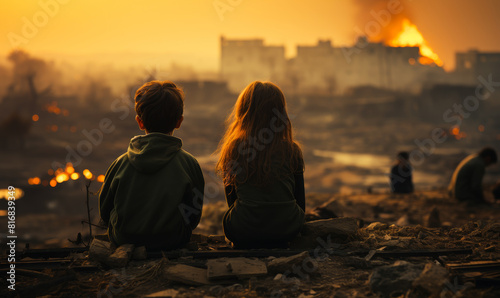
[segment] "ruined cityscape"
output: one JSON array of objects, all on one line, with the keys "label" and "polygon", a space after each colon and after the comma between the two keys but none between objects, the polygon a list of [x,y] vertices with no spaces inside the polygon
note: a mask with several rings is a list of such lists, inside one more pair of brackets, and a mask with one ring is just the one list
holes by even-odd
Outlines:
[{"label": "ruined cityscape", "polygon": [[[482,180],[483,206],[450,198],[449,185],[464,160],[486,148],[500,149],[500,52],[475,48],[455,52],[454,68],[447,67],[409,17],[397,18],[399,31],[387,37],[360,35],[349,45],[337,43],[335,39],[317,39],[316,44],[296,44],[294,49],[270,42],[256,34],[254,39],[221,33],[218,40],[218,68],[210,71],[180,63],[118,67],[91,62],[81,66],[71,61],[48,58],[34,51],[16,48],[0,61],[0,152],[1,156],[0,221],[2,242],[1,272],[5,272],[0,295],[7,297],[116,297],[498,297],[500,293],[500,226],[498,193],[500,180],[500,167],[497,162],[486,169]],[[157,250],[133,244],[116,245],[108,239],[109,227],[102,219],[99,200],[110,164],[125,152],[132,137],[145,134],[137,124],[134,98],[136,90],[151,80],[172,80],[185,94],[182,126],[172,134],[182,140],[182,147],[198,161],[205,182],[200,221],[183,247],[171,250]],[[284,247],[245,248],[231,242],[223,222],[227,217],[230,193],[216,169],[221,152],[219,147],[239,94],[253,81],[271,81],[283,91],[294,138],[302,150],[304,165],[303,180],[305,196],[304,222],[299,234]],[[402,155],[412,172],[411,191],[395,192],[393,168],[402,163]],[[241,1],[213,1],[221,9],[236,9]],[[11,213],[12,201],[16,201],[14,217]]]}]

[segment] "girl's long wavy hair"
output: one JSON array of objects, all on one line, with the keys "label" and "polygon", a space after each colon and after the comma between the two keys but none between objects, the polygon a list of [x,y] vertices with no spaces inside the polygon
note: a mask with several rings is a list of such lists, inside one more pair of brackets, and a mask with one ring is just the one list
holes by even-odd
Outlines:
[{"label": "girl's long wavy hair", "polygon": [[[224,136],[219,144],[218,150],[220,157],[216,166],[216,171],[222,178],[225,185],[247,182],[250,178],[254,184],[262,186],[271,183],[280,176],[290,174],[282,170],[287,169],[293,172],[302,171],[304,166],[302,152],[297,142],[293,140],[291,123],[287,114],[285,96],[278,86],[270,82],[255,81],[246,87],[239,96],[232,112],[226,122],[227,129]],[[273,171],[271,166],[274,162],[280,162],[280,172]]]}]

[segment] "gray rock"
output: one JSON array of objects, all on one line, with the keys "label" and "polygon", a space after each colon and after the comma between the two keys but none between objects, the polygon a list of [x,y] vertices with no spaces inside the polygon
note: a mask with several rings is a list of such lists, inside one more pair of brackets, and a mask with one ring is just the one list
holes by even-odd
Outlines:
[{"label": "gray rock", "polygon": [[416,265],[403,261],[397,261],[393,264],[388,266],[377,267],[370,276],[369,281],[370,286],[373,292],[378,294],[382,297],[394,297],[403,295],[412,288],[413,281],[418,278],[424,269],[424,265]]},{"label": "gray rock", "polygon": [[119,246],[109,257],[105,262],[108,266],[115,268],[118,268],[125,267],[128,263],[131,257],[135,247],[133,244],[126,244]]},{"label": "gray rock", "polygon": [[445,286],[449,275],[447,270],[441,266],[437,265],[433,263],[427,263],[424,269],[418,278],[414,280],[412,284],[413,288],[411,295],[411,297],[439,297],[441,292]]},{"label": "gray rock", "polygon": [[109,257],[112,253],[112,249],[111,244],[109,241],[105,241],[95,238],[92,242],[89,249],[89,258],[93,260],[95,260],[99,262],[105,262]]}]

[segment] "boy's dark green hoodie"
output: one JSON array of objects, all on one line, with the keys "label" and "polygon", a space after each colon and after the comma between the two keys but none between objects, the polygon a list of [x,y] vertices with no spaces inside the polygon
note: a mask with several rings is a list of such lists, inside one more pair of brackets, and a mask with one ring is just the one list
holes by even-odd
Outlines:
[{"label": "boy's dark green hoodie", "polygon": [[132,243],[138,245],[143,245],[151,249],[172,249],[177,248],[188,242],[192,231],[198,224],[201,216],[204,188],[204,180],[201,169],[196,159],[190,154],[182,149],[182,142],[179,138],[159,133],[151,133],[132,138],[127,152],[116,159],[108,169],[99,198],[100,216],[108,225],[108,233],[111,240],[116,244]]}]

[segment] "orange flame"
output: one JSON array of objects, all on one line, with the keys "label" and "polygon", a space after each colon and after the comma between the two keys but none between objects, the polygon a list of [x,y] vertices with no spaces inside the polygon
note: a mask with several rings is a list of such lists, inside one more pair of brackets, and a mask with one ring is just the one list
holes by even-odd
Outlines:
[{"label": "orange flame", "polygon": [[89,180],[93,178],[93,174],[87,169],[86,168],[83,172],[83,174],[87,180],[88,178]]},{"label": "orange flame", "polygon": [[404,19],[402,23],[402,29],[400,33],[394,38],[388,42],[389,46],[397,47],[418,46],[420,50],[420,54],[421,56],[419,60],[420,64],[430,64],[434,63],[439,66],[443,65],[442,61],[436,53],[428,46],[426,41],[416,26],[417,25],[412,24],[410,20]]},{"label": "orange flame", "polygon": [[102,183],[103,181],[104,183],[105,177],[104,175],[100,175],[97,177],[97,181]]}]

